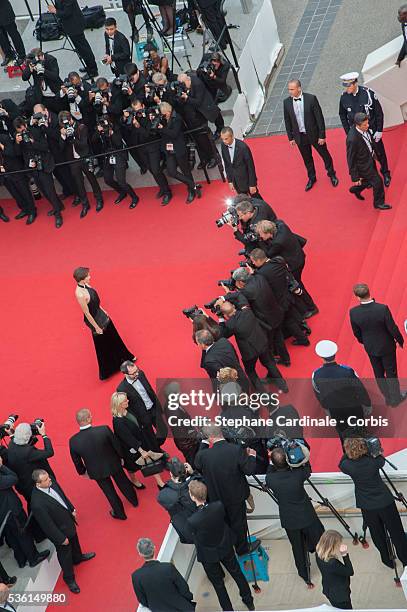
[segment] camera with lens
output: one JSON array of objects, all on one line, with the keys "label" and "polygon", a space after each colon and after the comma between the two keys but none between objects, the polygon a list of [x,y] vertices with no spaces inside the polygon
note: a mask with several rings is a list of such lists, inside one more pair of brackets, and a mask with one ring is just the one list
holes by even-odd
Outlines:
[{"label": "camera with lens", "polygon": [[5,423],[0,424],[0,439],[2,439],[7,436],[14,433],[14,425],[18,419],[18,415],[16,414],[12,414],[8,416],[8,418],[3,422]]},{"label": "camera with lens", "polygon": [[47,117],[41,112],[37,112],[32,115],[31,122],[32,125],[44,126],[46,123]]},{"label": "camera with lens", "polygon": [[225,225],[226,224],[231,223],[233,227],[234,227],[238,226],[239,220],[235,207],[231,206],[227,208],[227,209],[222,215],[220,218],[215,221],[217,227],[219,228]]},{"label": "camera with lens", "polygon": [[177,81],[172,81],[168,83],[168,88],[167,88],[169,92],[170,93],[175,96],[176,99],[181,98],[182,94],[187,92],[187,89],[185,84],[181,82]]},{"label": "camera with lens", "polygon": [[146,69],[149,73],[153,73],[155,71],[154,66],[154,60],[151,58],[150,57],[148,52],[144,53],[144,64]]},{"label": "camera with lens", "polygon": [[383,454],[383,449],[380,441],[377,437],[371,436],[367,438],[365,438],[365,441],[367,448],[369,456],[375,458]]},{"label": "camera with lens", "polygon": [[221,313],[220,308],[221,307],[215,303],[219,300],[219,297],[218,297],[209,302],[204,304],[204,308],[209,310],[214,314],[218,315],[218,317]]},{"label": "camera with lens", "polygon": [[68,101],[70,102],[74,102],[78,94],[77,90],[71,83],[67,88],[67,93],[66,93]]},{"label": "camera with lens", "polygon": [[205,60],[207,61],[202,62],[199,67],[197,71],[198,77],[201,74],[210,76],[214,74],[215,70],[214,66],[210,60]]},{"label": "camera with lens", "polygon": [[268,450],[272,450],[276,448],[281,448],[285,454],[287,463],[291,468],[299,467],[307,463],[308,463],[310,455],[309,449],[303,438],[296,438],[290,439],[280,434],[268,440],[266,444]]},{"label": "camera with lens", "polygon": [[44,422],[44,419],[40,418],[36,418],[33,423],[30,424],[31,430],[33,436],[36,436],[40,435],[39,432],[38,428],[42,426]]},{"label": "camera with lens", "polygon": [[85,161],[86,165],[89,172],[94,173],[95,169],[95,159],[93,158],[86,158]]},{"label": "camera with lens", "polygon": [[162,115],[158,106],[154,107],[151,107],[148,111],[148,117],[150,122],[150,126],[152,130],[157,130],[159,125],[165,126],[167,123],[166,117]]},{"label": "camera with lens", "polygon": [[218,280],[217,285],[220,286],[224,286],[230,291],[234,291],[236,288],[236,284],[234,279],[232,278],[228,279],[222,280]]},{"label": "camera with lens", "polygon": [[164,86],[160,84],[155,84],[151,82],[145,86],[145,96],[146,100],[152,99],[150,100],[152,100],[156,97],[160,98],[161,99],[165,90],[165,86]]},{"label": "camera with lens", "polygon": [[113,80],[113,84],[117,87],[121,88],[122,93],[126,94],[130,94],[131,92],[131,85],[128,80],[128,76],[125,74],[121,74]]},{"label": "camera with lens", "polygon": [[26,130],[20,133],[22,137],[22,141],[27,144],[31,142],[30,137],[30,135],[28,131]]},{"label": "camera with lens", "polygon": [[192,320],[197,316],[203,314],[203,311],[196,305],[191,306],[193,307],[187,308],[182,310],[182,313],[188,318]]},{"label": "camera with lens", "polygon": [[69,138],[73,137],[74,135],[75,130],[73,125],[70,124],[69,120],[66,119],[62,121],[62,126],[66,131],[66,137]]},{"label": "camera with lens", "polygon": [[248,229],[243,235],[244,240],[248,242],[258,242],[259,238],[259,237],[256,232],[256,231]]},{"label": "camera with lens", "polygon": [[106,119],[106,118],[102,116],[97,118],[97,126],[103,128],[103,133],[107,135],[109,133],[110,125],[108,119]]},{"label": "camera with lens", "polygon": [[97,86],[93,86],[92,88],[91,86],[91,92],[95,94],[95,96],[93,100],[93,104],[97,107],[100,107],[103,103],[104,98],[108,95],[108,91],[104,92],[100,90]]},{"label": "camera with lens", "polygon": [[36,170],[41,171],[43,170],[43,164],[42,160],[41,155],[37,154],[35,154],[30,158],[29,163],[29,167]]}]

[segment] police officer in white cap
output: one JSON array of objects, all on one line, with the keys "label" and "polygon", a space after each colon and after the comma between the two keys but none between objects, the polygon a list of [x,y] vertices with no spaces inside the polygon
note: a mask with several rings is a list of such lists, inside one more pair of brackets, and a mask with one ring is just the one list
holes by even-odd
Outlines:
[{"label": "police officer in white cap", "polygon": [[315,370],[312,375],[312,383],[315,394],[319,402],[332,418],[336,419],[336,429],[341,440],[352,432],[352,423],[348,423],[350,417],[363,418],[371,412],[371,402],[368,392],[354,370],[350,367],[336,362],[338,347],[335,342],[328,340],[322,340],[317,343],[315,350],[316,354],[323,359],[323,365]]},{"label": "police officer in white cap", "polygon": [[382,108],[375,92],[368,87],[359,85],[358,80],[359,76],[359,72],[350,72],[341,76],[342,85],[345,89],[341,95],[339,105],[339,114],[343,127],[347,134],[354,123],[354,117],[356,113],[363,112],[369,117],[369,129],[372,135],[374,151],[379,162],[385,186],[388,187],[391,181],[391,177],[386,154],[382,138],[383,132],[384,117]]}]

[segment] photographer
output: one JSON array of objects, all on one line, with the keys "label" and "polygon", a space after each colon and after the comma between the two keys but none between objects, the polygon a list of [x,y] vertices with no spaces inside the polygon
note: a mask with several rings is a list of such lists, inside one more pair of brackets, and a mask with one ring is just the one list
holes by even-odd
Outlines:
[{"label": "photographer", "polygon": [[[190,167],[188,159],[187,147],[183,130],[183,123],[181,117],[175,112],[170,104],[163,102],[159,106],[162,117],[162,121],[158,126],[159,134],[161,138],[161,151],[165,154],[166,160],[167,171],[170,176],[187,185],[188,189],[187,204],[191,204],[196,197],[201,198],[201,185],[195,183]],[[178,166],[182,172],[177,171]]]},{"label": "photographer", "polygon": [[38,113],[33,125],[28,128],[25,120],[20,117],[14,120],[13,125],[16,132],[15,139],[17,150],[21,150],[26,166],[32,170],[33,176],[36,184],[40,189],[43,195],[51,204],[52,208],[48,213],[49,216],[54,216],[56,228],[60,228],[63,223],[61,211],[64,207],[56,192],[52,173],[55,167],[55,161],[50,149],[45,128],[46,120],[42,113]]},{"label": "photographer", "polygon": [[35,48],[30,51],[26,58],[25,68],[22,73],[22,81],[28,81],[33,78],[33,85],[27,89],[25,100],[27,113],[31,113],[34,105],[38,103],[42,103],[52,111],[57,113],[64,108],[60,96],[60,90],[62,83],[59,73],[59,66],[56,58],[49,53],[45,53],[39,48]]},{"label": "photographer", "polygon": [[[30,189],[28,173],[12,174],[4,177],[4,185],[16,202],[21,211],[14,218],[19,219],[27,217],[26,224],[29,225],[35,221],[37,214],[35,203]],[[19,149],[9,133],[0,134],[0,180],[1,178],[1,173],[17,171],[24,169],[24,161]]]},{"label": "photographer", "polygon": [[60,94],[61,98],[66,99],[67,109],[75,120],[85,124],[89,128],[93,129],[96,124],[96,114],[92,104],[91,104],[89,95],[92,90],[91,86],[85,81],[83,81],[77,72],[70,72],[67,78],[62,85]]},{"label": "photographer", "polygon": [[149,169],[159,187],[158,198],[162,196],[162,206],[168,205],[172,197],[171,190],[166,177],[161,168],[160,140],[158,135],[152,124],[157,115],[149,111],[140,100],[132,97],[131,106],[123,111],[122,130],[123,136],[127,146],[144,145],[132,150],[129,152],[142,169]]},{"label": "photographer", "polygon": [[256,231],[256,224],[263,220],[276,221],[276,216],[272,208],[265,202],[257,198],[252,199],[245,194],[238,194],[234,199],[234,205],[240,224],[240,229],[230,221],[229,224],[233,230],[235,239],[244,244],[245,250],[249,252],[257,246],[258,238]]},{"label": "photographer", "polygon": [[[63,153],[64,161],[74,161],[79,158],[90,156],[90,148],[88,142],[88,129],[86,125],[76,122],[68,111],[62,111],[58,117],[60,128],[60,147]],[[84,217],[90,209],[90,206],[84,182],[84,175],[88,179],[96,200],[96,212],[98,212],[104,207],[103,198],[101,189],[93,171],[93,164],[89,167],[90,160],[81,160],[69,165],[70,170],[75,187],[75,191],[82,205],[82,209],[80,214],[80,218]]]},{"label": "photographer", "polygon": [[216,342],[221,336],[221,330],[219,324],[211,317],[205,313],[206,314],[200,314],[193,316],[192,320],[193,328],[192,340],[196,345],[196,340],[195,336],[196,332],[203,330],[209,331],[212,335]]},{"label": "photographer", "polygon": [[106,183],[119,194],[113,203],[118,204],[128,196],[131,198],[130,209],[135,209],[140,199],[133,189],[126,181],[126,174],[128,155],[127,151],[117,151],[119,149],[123,149],[123,141],[120,133],[113,130],[113,126],[110,120],[106,117],[99,117],[97,125],[97,130],[91,141],[99,145],[106,154],[103,159],[103,177]]},{"label": "photographer", "polygon": [[92,105],[97,118],[104,116],[108,116],[113,121],[119,121],[122,110],[122,93],[121,86],[115,84],[115,80],[110,87],[107,79],[103,77],[99,77],[96,81],[96,83],[89,94],[89,100]]},{"label": "photographer", "polygon": [[389,555],[389,549],[386,536],[387,531],[396,550],[397,556],[403,565],[407,565],[407,539],[392,493],[382,479],[380,473],[385,464],[383,453],[373,457],[369,451],[367,441],[362,438],[347,438],[344,442],[344,448],[345,454],[339,464],[339,469],[352,478],[355,488],[356,506],[361,509],[364,525],[368,527],[374,544],[379,551],[383,564],[393,569],[393,561]]},{"label": "photographer", "polygon": [[343,538],[341,534],[334,530],[328,530],[322,534],[321,538],[316,547],[316,558],[317,564],[322,576],[322,591],[334,608],[345,609],[352,609],[350,583],[350,579],[354,572],[348,553],[347,545],[343,543]]},{"label": "photographer", "polygon": [[113,18],[107,18],[105,22],[105,32],[104,36],[105,40],[105,55],[102,60],[102,63],[109,65],[112,71],[117,77],[123,73],[125,65],[130,62],[130,46],[127,37],[117,29],[117,21]]},{"label": "photographer", "polygon": [[147,56],[143,61],[143,74],[146,80],[147,81],[151,81],[155,73],[161,73],[166,76],[167,80],[171,80],[172,75],[170,70],[168,60],[166,56],[160,56],[155,46],[151,43],[147,43],[144,47],[144,55]]},{"label": "photographer", "polygon": [[192,467],[187,463],[182,463],[176,456],[168,462],[168,467],[170,474],[170,480],[165,483],[158,495],[157,500],[160,505],[167,511],[170,517],[171,523],[178,534],[182,543],[194,544],[191,528],[186,520],[196,512],[196,507],[190,497],[188,487],[189,483],[194,477],[194,473]]},{"label": "photographer", "polygon": [[314,552],[317,544],[324,530],[323,526],[317,515],[309,497],[305,491],[304,484],[311,474],[311,469],[308,461],[302,465],[292,468],[288,465],[286,453],[283,449],[278,447],[271,450],[271,463],[266,474],[266,484],[273,492],[277,499],[281,525],[285,530],[291,545],[296,567],[299,575],[307,584],[309,580],[307,568],[306,549],[310,552]]},{"label": "photographer", "polygon": [[[216,52],[211,54],[204,54],[203,58],[197,70],[197,75],[204,83],[212,97],[215,104],[225,102],[230,96],[232,92],[232,88],[227,83],[227,79],[230,68],[230,64],[224,59],[220,53]],[[225,126],[221,112],[215,121],[216,131],[214,134],[215,141],[219,139],[222,128]]]},{"label": "photographer", "polygon": [[145,101],[145,92],[146,80],[135,63],[127,63],[124,68],[124,73],[127,77],[126,86],[122,90],[122,108],[126,108],[128,105],[128,100],[134,96],[138,99],[143,102]]}]

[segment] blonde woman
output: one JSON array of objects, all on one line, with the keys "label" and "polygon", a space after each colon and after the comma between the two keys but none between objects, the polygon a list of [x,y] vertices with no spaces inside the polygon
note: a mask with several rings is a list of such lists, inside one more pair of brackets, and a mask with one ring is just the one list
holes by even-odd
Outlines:
[{"label": "blonde woman", "polygon": [[[111,411],[113,418],[113,429],[122,446],[124,459],[124,467],[128,472],[131,479],[136,489],[144,489],[145,485],[138,480],[135,473],[141,467],[135,462],[141,457],[144,459],[158,459],[162,453],[157,453],[149,449],[138,421],[136,417],[127,410],[129,403],[126,393],[115,392],[111,397]],[[161,478],[160,473],[153,476],[157,483],[158,488],[161,489],[165,484]]]},{"label": "blonde woman", "polygon": [[322,535],[316,547],[316,561],[322,575],[322,590],[332,606],[341,609],[352,609],[350,582],[350,578],[355,573],[347,551],[347,547],[343,542],[342,534],[334,530],[327,530]]}]

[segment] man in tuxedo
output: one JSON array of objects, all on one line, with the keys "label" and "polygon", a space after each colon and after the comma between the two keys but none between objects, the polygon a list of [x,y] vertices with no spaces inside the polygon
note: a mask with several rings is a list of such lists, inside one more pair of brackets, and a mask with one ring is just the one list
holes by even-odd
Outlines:
[{"label": "man in tuxedo", "polygon": [[156,560],[155,555],[155,544],[148,538],[140,538],[137,543],[137,552],[144,561],[144,565],[132,573],[132,582],[134,591],[140,604],[153,612],[185,612],[195,610],[196,605],[193,601],[193,595],[190,591],[186,581],[172,563],[167,563]]},{"label": "man in tuxedo", "polygon": [[401,392],[397,371],[396,344],[403,348],[404,339],[392,316],[390,309],[387,305],[377,303],[371,296],[368,285],[362,283],[354,286],[353,291],[359,302],[359,306],[353,307],[350,311],[350,320],[353,332],[359,343],[363,344],[372,366],[377,383],[388,405],[397,406],[407,398],[407,392]]},{"label": "man in tuxedo", "polygon": [[78,55],[81,59],[86,67],[78,69],[84,73],[84,79],[96,77],[98,73],[95,57],[91,48],[84,34],[85,26],[85,20],[82,12],[78,4],[77,0],[55,0],[55,4],[48,5],[48,12],[56,15],[60,22],[63,31],[70,39]]},{"label": "man in tuxedo", "polygon": [[214,390],[217,386],[217,374],[220,369],[226,367],[230,367],[234,369],[238,372],[238,382],[245,391],[249,391],[250,385],[240,364],[239,359],[235,350],[231,343],[225,338],[220,338],[215,342],[213,335],[208,330],[201,330],[195,333],[196,342],[202,353],[200,366],[206,371],[213,384]]},{"label": "man in tuxedo", "polygon": [[373,189],[373,207],[380,210],[392,209],[390,205],[385,203],[385,194],[383,181],[377,170],[375,161],[376,157],[373,140],[369,130],[369,118],[364,112],[357,112],[354,117],[354,124],[350,129],[347,135],[346,143],[347,153],[347,160],[349,171],[353,185],[349,190],[352,193],[360,200],[365,200],[361,194],[370,184]]},{"label": "man in tuxedo", "polygon": [[289,96],[284,101],[284,118],[287,135],[291,146],[297,145],[303,159],[308,175],[308,181],[304,191],[309,191],[316,182],[316,172],[312,152],[312,146],[324,161],[325,168],[333,186],[338,186],[338,180],[334,169],[333,161],[326,144],[325,120],[316,95],[302,92],[301,83],[298,79],[289,80],[288,87]]},{"label": "man in tuxedo", "polygon": [[[16,25],[16,16],[9,0],[3,0],[2,5],[2,9],[0,13],[0,46],[4,54],[4,60],[1,64],[2,68],[16,58],[18,63],[23,63],[26,54],[24,44]],[[13,50],[10,44],[9,37],[14,45],[14,50]],[[14,57],[14,51],[15,50],[17,57]]]},{"label": "man in tuxedo", "polygon": [[111,70],[117,77],[124,73],[124,66],[131,61],[130,58],[130,46],[127,37],[117,29],[117,24],[115,18],[107,18],[105,22],[105,55],[102,61],[106,64],[110,65]]},{"label": "man in tuxedo", "polygon": [[221,131],[221,151],[227,179],[231,190],[239,194],[242,193],[261,198],[257,185],[257,179],[253,157],[249,147],[246,143],[241,140],[235,138],[233,131],[231,127],[224,127]]},{"label": "man in tuxedo", "polygon": [[56,58],[49,53],[45,53],[39,48],[34,48],[28,53],[22,75],[22,80],[25,81],[33,80],[33,85],[26,90],[25,105],[25,111],[30,115],[34,105],[38,103],[45,104],[50,111],[58,112],[64,108],[64,102],[60,97],[60,90],[62,83],[59,73],[59,66]]},{"label": "man in tuxedo", "polygon": [[114,487],[112,479],[125,497],[134,507],[138,506],[137,496],[132,484],[123,471],[121,460],[122,451],[120,443],[108,426],[92,426],[92,415],[88,409],[81,409],[76,413],[76,418],[80,431],[69,439],[69,445],[71,458],[79,475],[86,475],[91,479],[96,481],[111,505],[110,515],[115,519],[123,520],[127,519],[123,504]]},{"label": "man in tuxedo", "polygon": [[34,470],[32,476],[35,486],[32,493],[31,502],[31,509],[34,516],[49,540],[55,545],[58,559],[63,572],[63,578],[71,592],[78,594],[80,589],[76,582],[73,566],[96,557],[94,552],[82,553],[76,529],[76,510],[57,483],[53,482],[46,470]]},{"label": "man in tuxedo", "polygon": [[[197,560],[202,564],[205,571],[216,592],[222,610],[229,611],[234,609],[224,583],[224,572],[222,566],[228,571],[238,587],[240,596],[243,602],[250,611],[255,609],[250,587],[239,566],[233,547],[233,535],[226,521],[224,505],[219,500],[207,503],[208,488],[202,481],[194,480],[189,483],[189,491],[191,498],[198,507],[198,511],[187,519],[194,537],[197,554]],[[260,541],[256,540],[256,546],[260,546]],[[224,441],[227,446],[232,446],[228,442]]]},{"label": "man in tuxedo", "polygon": [[396,66],[400,67],[402,61],[407,55],[407,4],[403,4],[398,10],[398,21],[400,22],[402,30],[403,40],[402,46],[400,52],[396,61]]},{"label": "man in tuxedo", "polygon": [[165,440],[168,432],[164,423],[162,407],[160,402],[153,388],[149,382],[145,373],[133,362],[137,359],[133,361],[126,361],[121,364],[120,371],[125,375],[124,378],[117,388],[117,392],[126,393],[129,401],[128,409],[137,419],[146,436],[156,438],[161,446]]},{"label": "man in tuxedo", "polygon": [[208,489],[208,497],[211,502],[220,500],[223,504],[227,520],[234,534],[236,553],[240,556],[248,553],[251,548],[247,540],[247,532],[248,532],[245,500],[250,496],[250,491],[246,476],[255,473],[256,465],[256,452],[252,449],[247,449],[239,445],[231,444],[224,439],[221,428],[214,424],[203,429],[208,439],[203,441],[195,459],[195,466],[202,474]]}]

